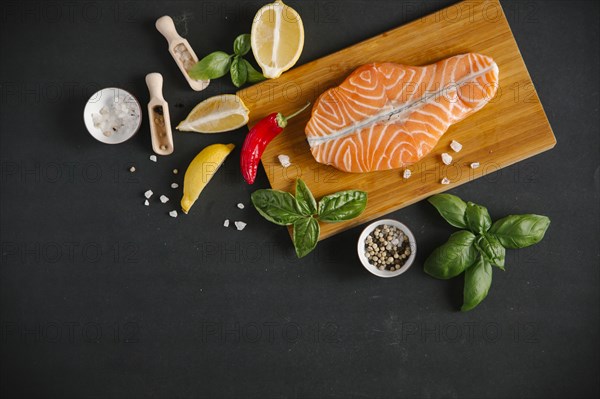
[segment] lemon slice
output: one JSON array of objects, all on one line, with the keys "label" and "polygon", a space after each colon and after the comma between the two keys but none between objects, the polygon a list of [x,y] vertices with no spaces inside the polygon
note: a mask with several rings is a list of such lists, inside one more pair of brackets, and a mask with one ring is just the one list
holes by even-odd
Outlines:
[{"label": "lemon slice", "polygon": [[197,105],[176,128],[181,131],[190,131],[204,133],[216,133],[234,130],[247,124],[249,119],[249,111],[239,96],[228,94],[210,97]]},{"label": "lemon slice", "polygon": [[214,144],[206,147],[194,158],[187,168],[184,178],[183,196],[181,202],[182,211],[187,214],[192,206],[198,198],[200,194],[219,168],[226,158],[234,148],[234,144]]},{"label": "lemon slice", "polygon": [[264,76],[268,78],[277,78],[285,71],[291,68],[298,60],[302,51],[304,43],[304,30],[302,21],[299,14],[281,1],[277,0],[273,3],[265,5],[258,11],[254,19],[251,30],[251,45],[254,56],[262,71]]}]

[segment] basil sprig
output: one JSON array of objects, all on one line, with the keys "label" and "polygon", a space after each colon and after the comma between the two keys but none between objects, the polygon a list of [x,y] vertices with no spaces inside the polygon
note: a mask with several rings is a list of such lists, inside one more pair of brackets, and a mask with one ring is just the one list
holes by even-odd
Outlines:
[{"label": "basil sprig", "polygon": [[467,311],[474,308],[485,299],[491,286],[493,265],[504,271],[506,248],[514,249],[526,247],[541,242],[550,223],[549,217],[534,214],[510,215],[493,223],[487,209],[480,205],[470,202],[465,202],[458,197],[448,194],[438,194],[427,199],[446,221],[453,226],[464,229],[451,235],[447,242],[433,251],[425,262],[424,271],[437,279],[448,279],[465,273],[462,311]]},{"label": "basil sprig", "polygon": [[207,80],[220,78],[229,72],[231,76],[232,82],[236,87],[240,87],[247,82],[253,83],[261,81],[265,79],[263,75],[255,69],[248,61],[243,58],[251,49],[250,34],[241,34],[234,40],[233,49],[233,54],[228,54],[222,51],[216,51],[206,56],[192,67],[188,72],[191,78],[198,80]]},{"label": "basil sprig", "polygon": [[251,193],[251,199],[254,206],[261,215],[270,222],[280,225],[292,225],[293,233],[293,241],[296,253],[299,258],[304,257],[316,247],[320,233],[319,221],[324,222],[338,222],[353,219],[363,212],[367,203],[367,192],[355,190],[347,190],[325,196],[317,203],[309,188],[301,179],[296,179],[295,196],[287,192],[270,189],[261,189]]}]

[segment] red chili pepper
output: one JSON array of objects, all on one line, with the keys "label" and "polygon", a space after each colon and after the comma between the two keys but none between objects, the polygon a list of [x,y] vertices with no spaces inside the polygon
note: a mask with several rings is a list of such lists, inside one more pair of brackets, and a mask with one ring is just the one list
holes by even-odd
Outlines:
[{"label": "red chili pepper", "polygon": [[245,181],[249,184],[253,184],[256,177],[258,165],[261,158],[266,147],[276,136],[280,134],[287,125],[288,120],[305,110],[310,105],[310,101],[301,109],[286,117],[279,113],[273,113],[262,119],[252,127],[246,137],[241,152],[241,171]]}]

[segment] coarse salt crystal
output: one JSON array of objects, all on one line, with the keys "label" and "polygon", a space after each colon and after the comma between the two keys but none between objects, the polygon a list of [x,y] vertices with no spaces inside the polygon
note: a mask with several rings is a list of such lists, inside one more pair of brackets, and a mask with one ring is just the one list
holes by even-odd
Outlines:
[{"label": "coarse salt crystal", "polygon": [[178,214],[176,210],[173,210],[169,212],[169,215],[174,218],[175,218],[179,215]]},{"label": "coarse salt crystal", "polygon": [[169,201],[169,198],[164,195],[161,195],[160,197],[160,201],[163,203],[165,203]]},{"label": "coarse salt crystal", "polygon": [[472,169],[476,169],[479,168],[480,164],[479,162],[474,162],[470,164],[470,166]]},{"label": "coarse salt crystal", "polygon": [[173,171],[173,174],[178,174],[178,169],[173,169],[172,173]]},{"label": "coarse salt crystal", "polygon": [[224,227],[229,227],[229,223],[230,223],[229,219],[226,219],[223,224]]},{"label": "coarse salt crystal", "polygon": [[234,223],[238,231],[239,231],[243,230],[246,226],[247,224],[245,222],[239,221],[235,221]]},{"label": "coarse salt crystal", "polygon": [[412,173],[411,173],[410,169],[405,169],[403,173],[403,178],[406,179],[410,178]]},{"label": "coarse salt crystal", "polygon": [[144,203],[145,206],[149,206],[149,201],[146,199]]},{"label": "coarse salt crystal", "polygon": [[119,103],[117,105],[118,97],[115,97],[114,102],[101,108],[98,114],[92,113],[92,120],[95,127],[101,130],[106,137],[110,137],[114,134],[120,134],[124,131],[128,132],[136,129],[139,115],[135,105],[131,104]]},{"label": "coarse salt crystal", "polygon": [[172,183],[171,186],[171,188],[175,189],[178,188],[178,184],[176,183]]},{"label": "coarse salt crystal", "polygon": [[444,185],[446,185],[450,184],[450,180],[446,177],[444,177],[441,181],[440,183]]},{"label": "coarse salt crystal", "polygon": [[244,209],[244,204],[240,203],[238,203],[237,206],[239,209]]},{"label": "coarse salt crystal", "polygon": [[452,156],[447,153],[443,153],[441,154],[442,162],[446,165],[450,165],[452,162]]},{"label": "coarse salt crystal", "polygon": [[148,199],[153,195],[153,191],[151,190],[147,190],[144,194],[144,196]]},{"label": "coarse salt crystal", "polygon": [[157,162],[157,158],[156,155],[152,155],[148,158],[152,161],[155,162]]},{"label": "coarse salt crystal", "polygon": [[129,170],[131,173],[135,172],[136,170],[137,169],[133,166],[131,166]]},{"label": "coarse salt crystal", "polygon": [[278,159],[282,166],[285,168],[289,167],[291,164],[289,156],[282,154],[280,155],[278,155]]},{"label": "coarse salt crystal", "polygon": [[460,152],[462,148],[462,144],[454,140],[453,139],[450,144],[450,147],[456,152]]}]

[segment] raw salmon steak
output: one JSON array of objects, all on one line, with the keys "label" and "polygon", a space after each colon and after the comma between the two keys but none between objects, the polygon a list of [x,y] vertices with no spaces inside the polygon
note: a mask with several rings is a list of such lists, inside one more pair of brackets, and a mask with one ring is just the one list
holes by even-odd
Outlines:
[{"label": "raw salmon steak", "polygon": [[323,93],[316,102],[305,130],[312,154],[318,162],[333,166],[342,171],[358,173],[399,168],[414,163],[428,154],[451,125],[460,121],[485,106],[495,95],[498,85],[498,67],[491,57],[474,53],[469,53],[451,57],[425,67],[409,66],[391,63],[374,63],[361,66],[348,76],[342,84]]}]

